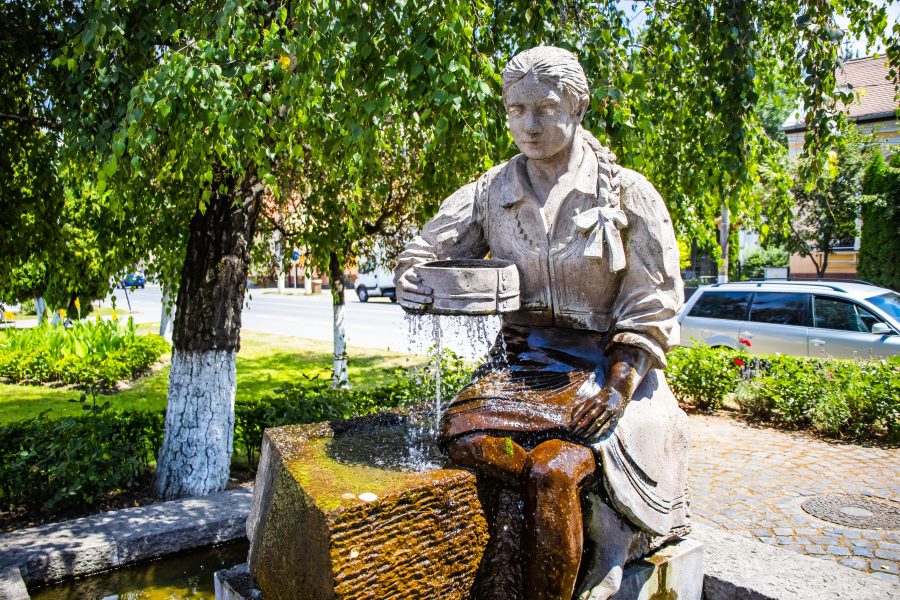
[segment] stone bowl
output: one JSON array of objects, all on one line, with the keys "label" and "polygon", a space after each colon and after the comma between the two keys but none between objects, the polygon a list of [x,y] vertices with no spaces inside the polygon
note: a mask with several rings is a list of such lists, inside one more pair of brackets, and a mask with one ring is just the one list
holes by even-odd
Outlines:
[{"label": "stone bowl", "polygon": [[520,290],[519,273],[515,264],[508,261],[492,259],[444,260],[424,263],[415,267],[416,272],[425,284],[434,290],[433,303],[428,306],[426,312],[441,315],[490,315],[517,310],[520,306]]}]

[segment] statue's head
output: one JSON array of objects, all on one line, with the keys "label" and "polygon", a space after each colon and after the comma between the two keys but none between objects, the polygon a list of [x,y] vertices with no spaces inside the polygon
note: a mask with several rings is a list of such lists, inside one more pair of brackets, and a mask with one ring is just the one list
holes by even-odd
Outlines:
[{"label": "statue's head", "polygon": [[547,159],[570,147],[588,106],[590,91],[585,73],[574,54],[564,49],[553,47],[536,47],[516,55],[507,65],[502,74],[502,97],[509,119],[509,126],[516,144],[527,157],[535,159]]}]

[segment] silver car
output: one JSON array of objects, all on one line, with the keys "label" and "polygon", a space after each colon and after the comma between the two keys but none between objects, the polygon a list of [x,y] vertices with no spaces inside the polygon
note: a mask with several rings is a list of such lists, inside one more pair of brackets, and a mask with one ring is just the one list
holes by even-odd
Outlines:
[{"label": "silver car", "polygon": [[883,358],[900,355],[900,293],[862,282],[813,280],[809,281],[752,281],[717,284],[699,288],[686,303],[679,315],[682,345],[690,346],[694,340],[713,346],[744,347],[749,353],[838,358]]}]

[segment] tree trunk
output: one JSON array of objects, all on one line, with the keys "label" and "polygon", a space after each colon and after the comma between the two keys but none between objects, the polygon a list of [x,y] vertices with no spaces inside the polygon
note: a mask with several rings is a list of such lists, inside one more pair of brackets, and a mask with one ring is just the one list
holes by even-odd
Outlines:
[{"label": "tree trunk", "polygon": [[174,306],[171,306],[171,297],[168,291],[164,291],[162,295],[161,304],[161,314],[159,335],[170,341],[172,338],[173,312]]},{"label": "tree trunk", "polygon": [[826,276],[827,267],[831,245],[831,236],[826,234],[823,238],[823,242],[822,246],[823,252],[822,251],[821,269],[819,269],[819,265],[816,263],[817,277],[820,278],[825,278]]},{"label": "tree trunk", "polygon": [[344,316],[345,316],[345,293],[343,277],[343,267],[336,253],[331,253],[329,260],[329,275],[333,305],[333,347],[334,347],[332,388],[349,387],[349,381],[347,367],[346,336]]},{"label": "tree trunk", "polygon": [[729,219],[730,213],[727,205],[723,201],[721,212],[720,240],[721,254],[721,259],[719,265],[717,283],[728,283],[729,263],[729,249],[730,227]]},{"label": "tree trunk", "polygon": [[46,311],[47,307],[46,302],[43,296],[39,296],[35,299],[36,309],[36,313],[38,324],[43,324],[45,320],[46,316]]},{"label": "tree trunk", "polygon": [[283,246],[281,242],[281,235],[279,231],[274,231],[275,241],[275,257],[277,265],[277,290],[279,294],[283,294],[285,290],[285,274],[283,260]]},{"label": "tree trunk", "polygon": [[235,357],[238,350],[242,308],[247,284],[250,249],[261,204],[262,185],[252,172],[240,182],[226,180],[230,194],[212,194],[204,213],[198,210],[191,221],[186,257],[177,298],[164,440],[157,466],[155,488],[158,495],[167,499],[206,494],[224,489],[228,480],[232,449],[236,382]]}]

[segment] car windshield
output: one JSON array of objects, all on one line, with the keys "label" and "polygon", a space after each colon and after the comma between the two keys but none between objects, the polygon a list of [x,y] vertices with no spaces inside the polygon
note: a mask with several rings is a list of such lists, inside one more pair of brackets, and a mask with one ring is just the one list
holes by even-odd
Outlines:
[{"label": "car windshield", "polygon": [[889,292],[868,298],[867,300],[887,314],[896,321],[900,322],[900,294],[893,292]]}]

